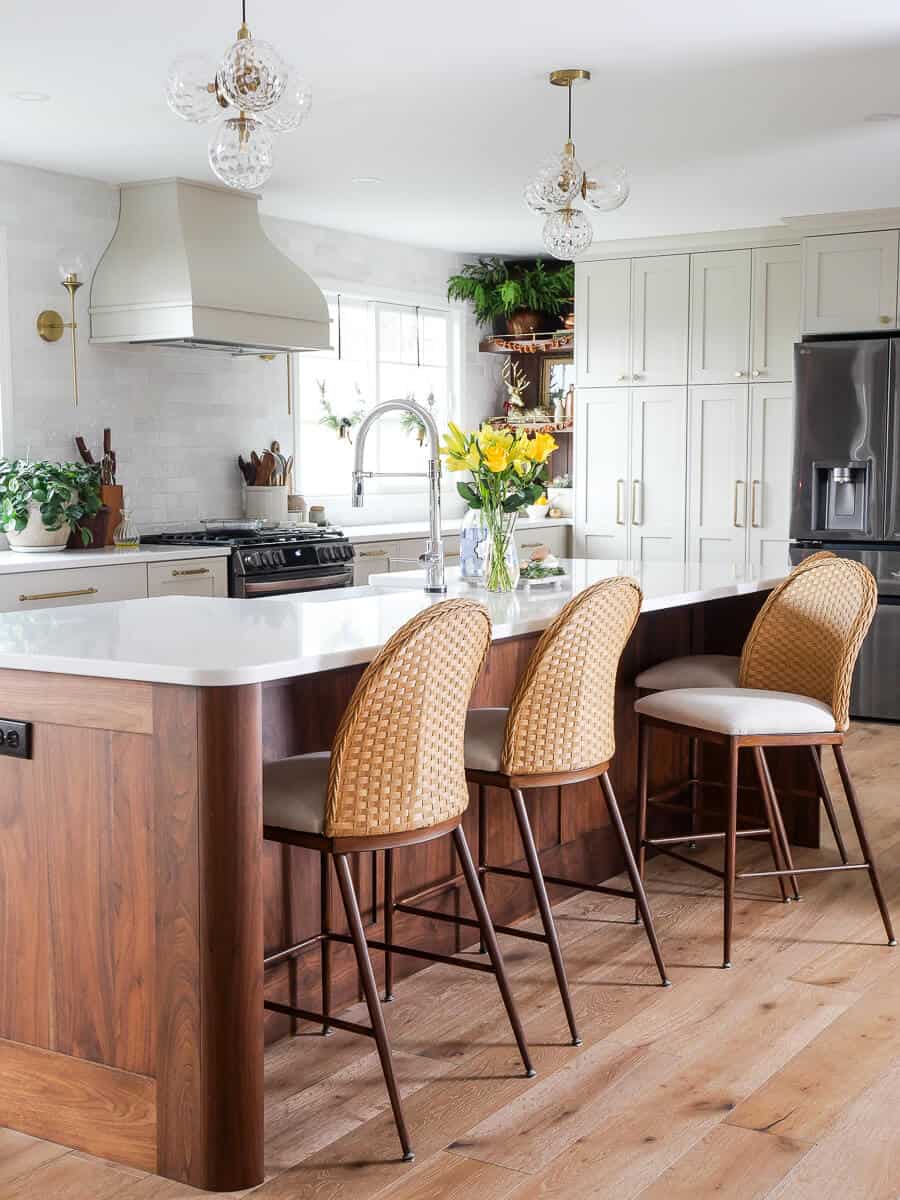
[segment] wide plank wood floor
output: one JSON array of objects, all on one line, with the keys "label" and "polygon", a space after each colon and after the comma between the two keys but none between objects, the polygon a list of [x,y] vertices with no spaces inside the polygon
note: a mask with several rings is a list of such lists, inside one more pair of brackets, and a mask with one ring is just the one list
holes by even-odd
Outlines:
[{"label": "wide plank wood floor", "polygon": [[[435,1197],[530,1200],[675,1200],[711,1196],[740,1200],[899,1200],[900,1184],[900,950],[887,949],[868,882],[859,872],[804,878],[802,904],[778,904],[771,879],[740,886],[734,969],[720,970],[721,901],[715,880],[659,859],[649,869],[649,890],[674,988],[659,989],[643,933],[629,922],[629,905],[611,898],[577,895],[556,907],[584,1046],[571,1049],[545,949],[505,938],[504,947],[539,1076],[525,1081],[490,978],[436,966],[402,983],[386,1012],[417,1161],[402,1165],[376,1058],[369,1042],[339,1032],[326,1040],[311,1032],[272,1047],[267,1057],[267,1181],[252,1192],[255,1200],[431,1200]],[[6,1130],[0,1130],[0,1200],[198,1200],[204,1193]],[[855,725],[847,749],[893,910],[900,922],[900,726]],[[837,858],[828,839],[822,851],[797,851],[798,866]],[[762,858],[762,848],[744,846],[741,861]]]}]

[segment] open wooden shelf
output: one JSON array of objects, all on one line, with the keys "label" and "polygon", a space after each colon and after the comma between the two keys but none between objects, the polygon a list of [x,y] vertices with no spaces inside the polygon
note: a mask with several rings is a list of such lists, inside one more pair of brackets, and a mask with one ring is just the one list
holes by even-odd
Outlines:
[{"label": "open wooden shelf", "polygon": [[482,340],[479,345],[479,350],[484,353],[508,354],[513,353],[536,354],[563,354],[572,352],[574,348],[574,330],[560,330],[553,332],[539,332],[525,336],[503,335],[492,335]]},{"label": "open wooden shelf", "polygon": [[499,430],[508,430],[514,432],[526,431],[532,433],[569,434],[573,432],[573,421],[569,420],[562,423],[556,423],[551,419],[545,422],[539,421],[526,421],[516,422],[508,420],[504,415],[489,419],[492,427]]}]

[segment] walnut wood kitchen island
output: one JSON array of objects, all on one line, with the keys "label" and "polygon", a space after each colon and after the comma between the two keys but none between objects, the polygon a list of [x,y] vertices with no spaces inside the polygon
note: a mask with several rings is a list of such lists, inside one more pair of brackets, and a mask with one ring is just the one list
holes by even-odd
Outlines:
[{"label": "walnut wood kitchen island", "polygon": [[[402,623],[431,601],[412,587],[374,586],[297,598],[236,600],[173,597],[0,615],[0,717],[31,723],[31,758],[0,756],[0,1124],[211,1190],[251,1187],[263,1178],[263,1042],[290,1032],[286,1019],[263,1012],[264,997],[284,1001],[318,986],[318,948],[262,976],[263,952],[313,936],[320,926],[320,876],[317,855],[262,843],[261,770],[264,760],[326,748],[364,665]],[[636,764],[632,681],[638,669],[675,654],[736,651],[773,578],[745,578],[729,564],[711,566],[574,561],[566,584],[553,591],[487,598],[496,638],[475,695],[476,704],[506,704],[536,638],[572,592],[605,575],[635,574],[645,591],[644,609],[623,661],[617,700],[617,752],[611,775],[624,809],[633,805]],[[531,813],[546,869],[603,880],[620,870],[594,784],[543,795]],[[803,764],[787,750],[776,767],[798,842],[818,844],[818,803]],[[398,890],[407,893],[438,885],[454,876],[449,847],[439,840],[398,856]],[[397,916],[397,939],[454,953],[458,931],[447,923]],[[491,880],[490,902],[497,921],[509,922],[533,910],[531,890],[515,881]],[[519,858],[510,805],[490,805],[491,844],[495,860]],[[357,882],[364,918],[377,928],[381,918],[377,877],[370,854],[359,857]],[[356,1000],[356,976],[346,947],[333,947],[334,1007]],[[659,740],[652,767],[660,783],[685,776],[684,748]],[[429,897],[433,907],[463,904],[452,881]],[[474,802],[466,823],[473,843],[478,835]]]}]

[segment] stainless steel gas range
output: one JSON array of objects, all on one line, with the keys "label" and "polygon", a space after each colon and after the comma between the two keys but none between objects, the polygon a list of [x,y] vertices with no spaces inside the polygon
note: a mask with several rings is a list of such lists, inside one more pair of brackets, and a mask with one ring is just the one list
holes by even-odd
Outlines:
[{"label": "stainless steel gas range", "polygon": [[303,529],[283,528],[254,530],[223,524],[199,531],[159,533],[142,537],[142,544],[217,547],[229,550],[229,597],[248,598],[283,596],[318,590],[352,586],[354,550],[347,537],[337,528]]}]

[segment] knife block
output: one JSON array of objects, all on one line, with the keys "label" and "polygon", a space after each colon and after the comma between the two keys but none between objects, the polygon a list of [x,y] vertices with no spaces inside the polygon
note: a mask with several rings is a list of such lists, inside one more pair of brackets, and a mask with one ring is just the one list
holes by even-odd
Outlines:
[{"label": "knife block", "polygon": [[124,489],[122,485],[101,485],[101,502],[110,510],[105,545],[114,545],[113,536],[115,530],[122,520],[122,510],[124,503]]}]

